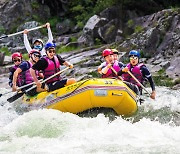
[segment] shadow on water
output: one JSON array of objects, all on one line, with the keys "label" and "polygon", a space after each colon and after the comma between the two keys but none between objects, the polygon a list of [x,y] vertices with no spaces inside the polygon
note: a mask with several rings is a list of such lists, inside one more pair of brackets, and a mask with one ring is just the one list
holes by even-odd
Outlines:
[{"label": "shadow on water", "polygon": [[[148,111],[147,112],[143,106],[140,106],[138,110],[135,114],[130,117],[125,117],[121,116],[124,120],[130,121],[133,123],[139,122],[140,120],[144,118],[149,119],[152,121],[157,121],[161,123],[162,124],[167,124],[173,126],[180,126],[180,113],[176,111],[171,111],[171,109],[167,107],[165,107],[158,109],[153,109]],[[94,108],[82,112],[77,114],[81,117],[89,117],[94,118],[92,117],[97,117],[98,114],[104,114],[105,116],[105,117],[109,118],[109,121],[112,121],[118,118],[116,117],[120,117],[119,116],[113,109],[109,108]]]},{"label": "shadow on water", "polygon": [[99,107],[101,108],[95,108],[89,109],[85,111],[78,113],[77,115],[81,117],[89,117],[94,118],[92,117],[97,117],[98,114],[104,114],[106,118],[107,116],[111,122],[112,121],[116,119],[118,115],[117,114],[112,108],[105,108]]}]

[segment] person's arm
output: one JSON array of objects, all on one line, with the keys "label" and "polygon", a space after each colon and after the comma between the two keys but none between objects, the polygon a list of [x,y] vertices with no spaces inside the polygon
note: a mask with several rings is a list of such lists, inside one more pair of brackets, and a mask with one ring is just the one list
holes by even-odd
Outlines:
[{"label": "person's arm", "polygon": [[15,71],[15,70],[12,66],[9,70],[9,82],[8,83],[11,88],[13,86],[13,82],[12,84],[13,80],[13,75]]},{"label": "person's arm", "polygon": [[73,68],[73,64],[69,63],[71,62],[65,61],[63,64],[68,67],[72,69]]},{"label": "person's arm", "polygon": [[42,70],[41,71],[47,68],[48,66],[48,65],[47,61],[43,58],[41,59],[36,63],[31,67],[33,68],[30,68],[30,73],[33,79],[37,86],[37,88],[40,88],[41,86],[41,84],[36,75],[36,69],[38,71]]},{"label": "person's arm", "polygon": [[155,94],[156,96],[155,89],[155,84],[152,78],[152,76],[150,72],[149,71],[146,66],[142,66],[142,68],[141,68],[143,76],[148,79],[149,82],[152,90],[151,96],[149,96],[153,99],[155,99]]},{"label": "person's arm", "polygon": [[112,64],[108,64],[108,65],[103,68],[102,68],[101,72],[103,73],[101,74],[106,74],[108,71],[112,66]]},{"label": "person's arm", "polygon": [[27,37],[28,30],[26,29],[25,28],[23,36],[24,38],[24,44],[27,51],[29,54],[32,50],[32,49],[30,45],[29,41]]},{"label": "person's arm", "polygon": [[53,42],[53,37],[50,26],[50,23],[46,23],[46,25],[48,32],[48,42],[52,42],[51,43]]},{"label": "person's arm", "polygon": [[105,67],[106,63],[107,62],[105,62],[101,63],[102,64],[98,67],[97,71],[98,69],[98,73],[103,74],[102,72],[102,68]]},{"label": "person's arm", "polygon": [[30,68],[30,73],[33,79],[37,86],[37,87],[41,87],[41,84],[36,75],[36,70],[35,70],[32,68]]},{"label": "person's arm", "polygon": [[13,75],[13,80],[12,85],[13,83],[12,87],[12,91],[17,91],[17,84],[16,86],[17,80],[19,73],[21,73],[23,71],[19,68],[17,68]]},{"label": "person's arm", "polygon": [[13,85],[12,80],[13,82],[13,74],[15,73],[11,72],[9,74],[9,82],[8,83],[11,88]]},{"label": "person's arm", "polygon": [[122,74],[127,73],[129,71],[128,67],[125,66],[127,65],[124,65],[120,68],[122,69],[118,72],[118,76],[122,76]]}]

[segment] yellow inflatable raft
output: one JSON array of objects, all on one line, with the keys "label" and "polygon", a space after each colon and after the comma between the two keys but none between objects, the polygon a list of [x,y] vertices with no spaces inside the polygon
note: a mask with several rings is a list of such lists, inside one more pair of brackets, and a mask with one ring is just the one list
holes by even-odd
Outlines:
[{"label": "yellow inflatable raft", "polygon": [[42,108],[55,109],[59,110],[63,112],[78,113],[84,111],[88,109],[99,107],[110,108],[114,109],[117,114],[120,115],[129,116],[133,114],[137,111],[137,98],[136,94],[121,81],[116,79],[86,79],[60,89],[56,90],[52,92],[43,92],[38,94],[38,95],[31,97],[24,95],[22,101],[21,107],[25,108],[29,110],[37,109]]}]

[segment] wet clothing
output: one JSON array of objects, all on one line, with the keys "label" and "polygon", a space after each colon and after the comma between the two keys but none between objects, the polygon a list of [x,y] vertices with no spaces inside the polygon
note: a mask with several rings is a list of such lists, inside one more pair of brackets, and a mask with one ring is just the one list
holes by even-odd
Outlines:
[{"label": "wet clothing", "polygon": [[[132,66],[129,62],[126,67],[128,67],[128,68],[132,73],[138,80],[140,83],[143,83],[143,76],[140,69],[143,65],[144,67],[144,64],[143,63],[137,64],[137,65],[132,67]],[[137,85],[138,87],[142,87],[139,85],[140,84],[136,82],[132,76],[127,73],[125,73],[124,72],[123,77],[124,80]]]},{"label": "wet clothing", "polygon": [[29,70],[32,66],[32,64],[30,62],[26,61],[22,62],[19,66],[19,68],[23,71],[19,74],[18,75],[18,80],[17,78],[18,85],[19,87],[33,82],[33,79],[30,73],[30,70]]},{"label": "wet clothing", "polygon": [[[112,69],[109,68],[106,74],[102,74],[102,78],[118,78],[116,74],[114,73]],[[112,66],[116,72],[119,72],[124,65],[123,63],[117,61],[116,60]],[[102,69],[108,65],[105,61],[104,63],[102,63],[99,67],[103,68]]]},{"label": "wet clothing", "polygon": [[[143,85],[145,81],[148,80],[152,89],[153,92],[155,89],[155,85],[151,75],[147,67],[143,64],[139,64],[136,66],[135,67],[130,64],[127,64],[130,69],[129,69],[131,73],[139,79],[140,79],[140,81]],[[124,76],[123,73],[124,75],[125,73],[125,77],[123,77],[125,81],[133,83],[132,82],[139,86],[140,91],[142,91],[142,89],[137,83],[136,81],[136,83],[134,82],[135,80],[130,77],[131,76],[127,73],[123,72],[122,71],[121,69],[118,73],[119,76]]]},{"label": "wet clothing", "polygon": [[[18,83],[17,86],[20,87],[27,84],[34,82],[32,76],[30,74],[30,69],[32,66],[32,65],[29,61],[25,61],[21,63],[18,68],[19,68],[23,71],[18,75],[17,82]],[[33,96],[33,95],[37,94],[36,89],[35,87],[34,89],[28,92],[27,91],[27,95]],[[34,85],[31,85],[22,89],[20,90],[24,91],[28,89]]]},{"label": "wet clothing", "polygon": [[[57,56],[54,56],[54,61],[53,61],[47,57],[45,55],[44,59],[48,62],[48,66],[43,72],[45,80],[47,78],[48,78],[54,74],[55,74],[60,71],[60,64],[58,59]],[[51,83],[57,81],[59,81],[60,77],[60,75],[58,75],[53,78],[47,81],[46,83]]]},{"label": "wet clothing", "polygon": [[[60,71],[60,65],[64,65],[62,64],[66,61],[59,55],[57,55],[52,59],[50,59],[47,57],[46,56],[41,58],[37,63],[32,66],[32,69],[40,71],[44,72],[43,73],[45,78],[47,78]],[[48,87],[48,91],[51,91],[64,87],[67,81],[67,79],[61,79],[60,75],[55,77],[46,82]]]}]

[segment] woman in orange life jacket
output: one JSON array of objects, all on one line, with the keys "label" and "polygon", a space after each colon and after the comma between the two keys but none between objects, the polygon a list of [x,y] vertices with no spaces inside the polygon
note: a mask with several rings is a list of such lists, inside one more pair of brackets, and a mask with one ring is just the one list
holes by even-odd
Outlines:
[{"label": "woman in orange life jacket", "polygon": [[14,73],[20,64],[21,64],[22,60],[22,54],[20,52],[16,52],[11,55],[12,59],[13,63],[14,61],[14,67],[13,65],[10,69],[9,76],[9,86],[12,87],[13,85],[12,81],[13,83],[13,77]]},{"label": "woman in orange life jacket", "polygon": [[[35,74],[35,70],[42,71],[45,79],[48,78],[54,74],[60,71],[60,65],[64,65],[68,67],[73,68],[73,65],[70,63],[64,60],[60,55],[56,55],[55,47],[56,47],[54,43],[53,43],[50,42],[45,45],[46,54],[47,56],[42,57],[31,69],[31,74],[38,88],[39,87],[43,86],[37,79],[37,78]],[[74,83],[77,81],[73,78],[67,79],[62,79],[59,74],[53,78],[49,80],[46,82],[48,90],[49,91],[53,91],[55,90]]]},{"label": "woman in orange life jacket", "polygon": [[[34,50],[34,48],[29,54],[29,61],[23,61],[18,67],[14,73],[13,77],[12,88],[13,91],[17,91],[17,87],[20,87],[24,85],[29,84],[33,82],[33,79],[30,73],[30,69],[32,66],[33,65],[38,61],[41,56],[40,52],[38,50]],[[32,89],[34,90],[29,91],[27,94],[32,96],[36,94],[36,89]],[[43,74],[41,73],[36,72],[36,75],[39,77],[43,78]],[[22,89],[21,90],[23,91],[30,88],[33,85],[31,85],[26,87]]]},{"label": "woman in orange life jacket", "polygon": [[[118,56],[114,56],[114,54],[112,50],[110,49],[106,49],[102,52],[102,56],[104,57],[105,62],[101,63],[102,64],[98,67],[98,71],[101,75],[102,73],[102,78],[118,78],[117,74],[116,72],[120,71],[120,70],[123,65],[123,63],[118,62],[117,57]],[[116,52],[115,54],[117,54]]]},{"label": "woman in orange life jacket", "polygon": [[139,82],[143,84],[143,82],[146,78],[148,80],[152,89],[152,92],[150,97],[153,99],[155,99],[155,94],[156,96],[155,89],[155,85],[151,75],[148,69],[143,63],[139,63],[140,53],[138,51],[134,50],[133,50],[129,52],[130,63],[127,64],[125,68],[123,68],[120,72],[119,70],[118,75],[123,75],[124,80],[131,83],[136,84],[141,92],[142,95],[142,89],[140,85],[135,81],[133,77],[132,77],[127,73],[126,72],[130,71],[139,81]]}]

